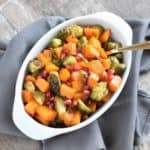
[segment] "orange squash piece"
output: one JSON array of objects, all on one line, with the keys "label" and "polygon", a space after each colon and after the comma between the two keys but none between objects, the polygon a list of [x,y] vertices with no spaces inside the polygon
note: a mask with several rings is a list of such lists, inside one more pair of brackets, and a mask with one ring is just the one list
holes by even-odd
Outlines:
[{"label": "orange squash piece", "polygon": [[65,84],[62,84],[60,88],[60,91],[61,95],[66,97],[70,99],[72,99],[73,98],[75,93],[75,89],[74,89],[70,87]]},{"label": "orange squash piece", "polygon": [[63,49],[63,47],[58,47],[54,49],[55,52],[57,57],[60,58],[61,58]]},{"label": "orange squash piece", "polygon": [[50,72],[54,71],[58,71],[59,69],[59,67],[54,64],[50,62],[46,64],[45,69],[46,71],[50,73]]},{"label": "orange squash piece", "polygon": [[91,88],[95,86],[99,80],[99,76],[97,74],[93,73],[92,72],[88,78],[88,82],[87,82],[89,87],[91,87]]},{"label": "orange squash piece", "polygon": [[75,93],[75,94],[73,98],[75,100],[82,99],[83,100],[84,99],[84,95],[83,92],[79,92]]},{"label": "orange squash piece", "polygon": [[43,52],[44,56],[50,61],[52,60],[52,54],[51,50],[45,49]]},{"label": "orange squash piece", "polygon": [[69,42],[77,44],[79,41],[75,36],[69,35],[66,39],[67,42]]},{"label": "orange squash piece", "polygon": [[35,114],[35,118],[40,122],[45,125],[49,125],[50,122],[54,121],[55,117],[56,119],[57,112],[54,110],[45,106],[41,106],[37,107]]},{"label": "orange squash piece", "polygon": [[33,96],[31,91],[25,90],[23,90],[22,93],[23,102],[26,103],[27,103],[33,100]]},{"label": "orange squash piece", "polygon": [[100,57],[104,58],[105,59],[108,57],[106,51],[102,48],[98,48],[99,54],[100,52]]},{"label": "orange squash piece", "polygon": [[68,51],[68,54],[72,55],[76,55],[77,54],[77,50],[76,45],[75,43],[70,42],[65,44],[64,43],[63,49]]},{"label": "orange squash piece", "polygon": [[84,86],[83,82],[76,80],[77,81],[72,81],[72,88],[75,89],[76,92],[79,92],[83,90],[83,86]]},{"label": "orange squash piece", "polygon": [[99,39],[102,43],[107,42],[109,38],[111,35],[111,29],[105,29],[105,30],[102,34]]},{"label": "orange squash piece", "polygon": [[67,81],[70,77],[71,76],[69,71],[67,69],[63,68],[60,70],[60,71],[59,75],[61,80],[63,81]]},{"label": "orange squash piece", "polygon": [[36,81],[35,77],[31,75],[26,75],[25,77],[25,81],[30,81],[34,83],[36,82]]},{"label": "orange squash piece", "polygon": [[93,47],[97,49],[97,48],[101,48],[101,44],[99,40],[95,37],[94,36],[90,38],[88,43],[93,46]]},{"label": "orange squash piece", "polygon": [[102,99],[102,101],[106,103],[108,101],[109,101],[112,95],[111,91],[110,93],[109,91]]},{"label": "orange squash piece", "polygon": [[79,111],[75,111],[73,114],[72,121],[71,119],[71,124],[72,126],[75,125],[79,124],[81,120],[81,112]]},{"label": "orange squash piece", "polygon": [[99,61],[101,60],[93,60],[89,62],[88,67],[90,71],[95,73],[99,75],[102,74],[105,69],[104,68],[101,62]]},{"label": "orange squash piece", "polygon": [[48,83],[45,79],[41,78],[39,78],[37,79],[35,84],[40,91],[45,92],[49,91],[50,87],[49,81]]},{"label": "orange squash piece", "polygon": [[37,57],[39,61],[43,64],[44,67],[50,60],[46,57],[45,56],[43,53],[39,53]]},{"label": "orange squash piece", "polygon": [[116,92],[120,86],[122,82],[122,80],[120,76],[116,75],[115,75],[113,79],[109,82],[108,87],[109,88],[111,92]]},{"label": "orange squash piece", "polygon": [[66,126],[71,126],[71,122],[73,117],[73,114],[71,113],[66,112],[62,113],[59,117],[64,123]]},{"label": "orange squash piece", "polygon": [[84,78],[84,76],[78,71],[74,71],[76,72],[72,72],[71,77],[71,79],[77,81],[75,80],[83,82]]},{"label": "orange squash piece", "polygon": [[84,32],[87,37],[90,37],[95,36],[97,39],[99,36],[99,30],[95,28],[86,27],[85,29],[84,27]]},{"label": "orange squash piece", "polygon": [[91,45],[90,44],[87,44],[86,46],[85,44],[85,48],[84,46],[82,51],[84,56],[89,59],[96,58],[98,58],[100,55],[98,50]]},{"label": "orange squash piece", "polygon": [[33,117],[35,114],[36,110],[39,105],[36,101],[32,101],[28,102],[25,106],[25,110],[29,115]]},{"label": "orange squash piece", "polygon": [[111,61],[108,57],[107,59],[101,59],[101,61],[106,71],[107,70],[111,68]]},{"label": "orange squash piece", "polygon": [[93,111],[91,112],[94,112],[96,111],[96,102],[90,102],[92,103],[87,106]]}]

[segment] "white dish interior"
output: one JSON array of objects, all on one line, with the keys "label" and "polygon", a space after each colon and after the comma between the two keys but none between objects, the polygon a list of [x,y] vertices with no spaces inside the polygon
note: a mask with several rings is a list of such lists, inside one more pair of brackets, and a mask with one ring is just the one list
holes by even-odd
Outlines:
[{"label": "white dish interior", "polygon": [[88,125],[99,117],[107,110],[108,110],[115,101],[119,95],[123,88],[128,77],[131,65],[131,52],[128,52],[124,53],[124,62],[127,66],[123,76],[123,81],[119,89],[112,97],[109,101],[98,110],[88,119],[82,122],[78,125],[72,127],[62,128],[57,128],[47,127],[37,122],[28,115],[24,110],[24,105],[23,103],[21,94],[23,82],[26,71],[27,66],[30,60],[31,60],[37,56],[37,54],[45,48],[49,42],[51,38],[53,38],[57,32],[69,25],[73,24],[88,25],[92,25],[99,24],[105,27],[106,28],[111,28],[112,30],[112,34],[114,39],[120,42],[124,45],[130,45],[132,42],[132,31],[130,27],[124,20],[117,16],[111,13],[107,12],[101,12],[95,14],[84,16],[79,17],[71,19],[57,26],[45,34],[35,45],[31,50],[25,59],[23,63],[19,72],[16,84],[15,95],[14,105],[13,110],[13,120],[15,124],[18,128],[20,130],[27,136],[35,140],[42,140],[50,138],[55,136],[61,134],[67,133],[81,128]]}]

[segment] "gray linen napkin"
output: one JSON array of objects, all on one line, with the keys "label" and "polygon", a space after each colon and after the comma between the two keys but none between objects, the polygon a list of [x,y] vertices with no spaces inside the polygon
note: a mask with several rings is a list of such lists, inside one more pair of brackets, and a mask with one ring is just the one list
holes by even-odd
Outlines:
[{"label": "gray linen napkin", "polygon": [[[149,138],[148,133],[150,130],[150,97],[143,92],[139,92],[139,98],[138,102],[137,92],[140,63],[142,52],[134,52],[133,57],[132,68],[126,85],[123,91],[117,100],[109,110],[99,119],[88,126],[84,128],[74,132],[64,135],[59,136],[42,142],[41,143],[42,148],[46,150],[50,149],[53,150],[94,150],[101,150],[105,149],[110,150],[133,150],[134,140],[136,144],[142,143]],[[0,111],[0,132],[18,136],[25,137],[14,125],[12,121],[12,108],[14,96],[14,92],[16,77],[23,60],[36,41],[45,33],[53,27],[62,22],[66,20],[61,17],[49,17],[41,19],[26,27],[13,38],[9,43],[6,50],[5,54],[1,57],[0,62]],[[148,27],[148,21],[142,20],[136,20],[132,21],[129,21],[129,23],[133,29],[134,33],[134,42],[143,41]],[[149,68],[149,66],[144,66],[146,63],[142,62],[142,66],[146,72]],[[146,56],[147,63],[150,63],[150,62],[147,56],[144,51],[143,59],[144,61]],[[4,48],[6,44],[4,42],[0,42],[0,48]]]}]

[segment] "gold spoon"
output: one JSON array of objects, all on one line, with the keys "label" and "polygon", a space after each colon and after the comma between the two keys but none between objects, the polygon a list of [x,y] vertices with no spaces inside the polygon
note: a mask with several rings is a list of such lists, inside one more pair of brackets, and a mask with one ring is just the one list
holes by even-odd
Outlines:
[{"label": "gold spoon", "polygon": [[129,51],[140,50],[145,49],[146,50],[150,49],[150,41],[145,41],[147,42],[137,43],[130,46],[126,46],[116,49],[114,49],[107,51],[108,56],[109,55],[122,52]]}]

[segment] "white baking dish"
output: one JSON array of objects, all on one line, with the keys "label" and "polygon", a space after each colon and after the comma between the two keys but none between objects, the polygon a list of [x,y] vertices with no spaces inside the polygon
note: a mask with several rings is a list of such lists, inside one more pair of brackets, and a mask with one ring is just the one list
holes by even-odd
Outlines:
[{"label": "white baking dish", "polygon": [[16,84],[15,95],[13,111],[13,120],[15,124],[18,128],[20,130],[27,136],[35,140],[42,140],[47,139],[53,137],[57,135],[63,134],[74,131],[86,126],[98,118],[111,107],[112,104],[114,103],[121,92],[125,84],[128,77],[131,65],[131,52],[128,52],[130,51],[124,53],[124,62],[127,66],[123,76],[123,81],[119,89],[118,90],[107,103],[98,110],[90,117],[86,120],[75,126],[64,128],[57,128],[47,127],[37,122],[28,115],[24,110],[24,106],[21,95],[24,77],[26,72],[27,64],[28,66],[29,61],[36,57],[38,53],[44,49],[46,47],[50,40],[58,31],[64,28],[69,25],[74,24],[92,25],[99,24],[105,27],[113,29],[112,30],[112,34],[114,39],[121,42],[124,45],[130,45],[132,42],[132,31],[129,25],[122,19],[114,14],[107,12],[102,12],[94,14],[85,16],[83,16],[71,19],[57,26],[45,34],[35,45],[31,50],[25,59],[20,69],[17,80]]}]

